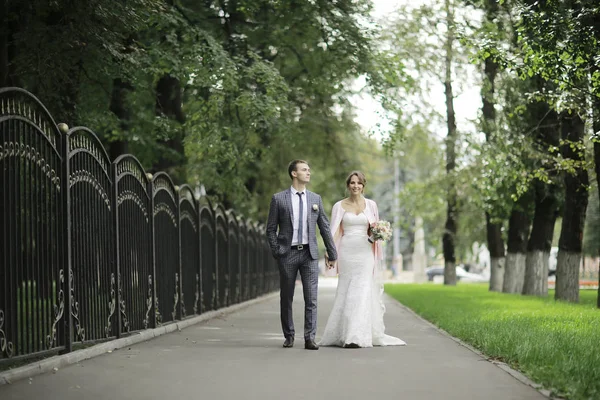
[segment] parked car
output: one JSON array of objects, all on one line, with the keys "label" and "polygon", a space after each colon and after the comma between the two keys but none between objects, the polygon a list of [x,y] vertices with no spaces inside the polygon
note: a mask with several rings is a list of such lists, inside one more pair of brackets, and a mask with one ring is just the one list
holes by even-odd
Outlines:
[{"label": "parked car", "polygon": [[549,267],[548,276],[552,276],[556,274],[557,259],[558,251],[558,247],[552,247],[550,252],[549,261]]},{"label": "parked car", "polygon": [[[487,282],[488,279],[478,274],[468,272],[460,265],[456,267],[456,275],[458,281],[467,282]],[[433,281],[436,276],[444,276],[444,267],[437,267],[431,267],[426,269],[426,274],[429,281]]]},{"label": "parked car", "polygon": [[428,281],[433,281],[435,276],[443,276],[444,272],[444,268],[442,267],[430,267],[426,269],[426,274],[428,278]]}]

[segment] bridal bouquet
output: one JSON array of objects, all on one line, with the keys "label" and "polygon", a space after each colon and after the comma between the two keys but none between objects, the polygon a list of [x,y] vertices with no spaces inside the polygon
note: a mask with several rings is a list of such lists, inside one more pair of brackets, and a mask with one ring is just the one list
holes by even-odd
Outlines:
[{"label": "bridal bouquet", "polygon": [[392,236],[392,230],[391,226],[389,222],[384,220],[380,220],[370,225],[370,230],[371,234],[369,237],[369,242],[373,243],[378,240],[384,241],[388,241]]}]

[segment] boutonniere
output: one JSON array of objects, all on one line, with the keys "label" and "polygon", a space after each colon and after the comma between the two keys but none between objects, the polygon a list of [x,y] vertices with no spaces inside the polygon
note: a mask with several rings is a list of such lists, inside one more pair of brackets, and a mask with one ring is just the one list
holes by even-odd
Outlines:
[{"label": "boutonniere", "polygon": [[317,204],[313,204],[312,208],[313,208],[314,211],[319,211],[319,208]]}]

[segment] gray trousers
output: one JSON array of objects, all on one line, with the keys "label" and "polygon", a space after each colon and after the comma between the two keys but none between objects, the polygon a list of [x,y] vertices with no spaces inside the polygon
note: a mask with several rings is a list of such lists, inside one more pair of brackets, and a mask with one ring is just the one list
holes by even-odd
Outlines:
[{"label": "gray trousers", "polygon": [[286,254],[278,260],[280,277],[280,304],[281,322],[283,333],[286,338],[294,338],[295,332],[292,308],[296,278],[299,271],[302,281],[305,307],[304,340],[314,340],[316,335],[317,316],[318,267],[318,260],[313,260],[310,255],[309,246],[306,244],[303,250],[292,249]]}]

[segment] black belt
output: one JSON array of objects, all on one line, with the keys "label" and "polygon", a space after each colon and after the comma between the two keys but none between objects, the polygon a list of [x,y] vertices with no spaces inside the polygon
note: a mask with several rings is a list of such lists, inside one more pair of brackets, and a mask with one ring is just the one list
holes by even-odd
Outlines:
[{"label": "black belt", "polygon": [[303,250],[304,248],[308,248],[308,244],[300,244],[302,245],[297,245],[291,246],[291,249],[294,250]]}]

